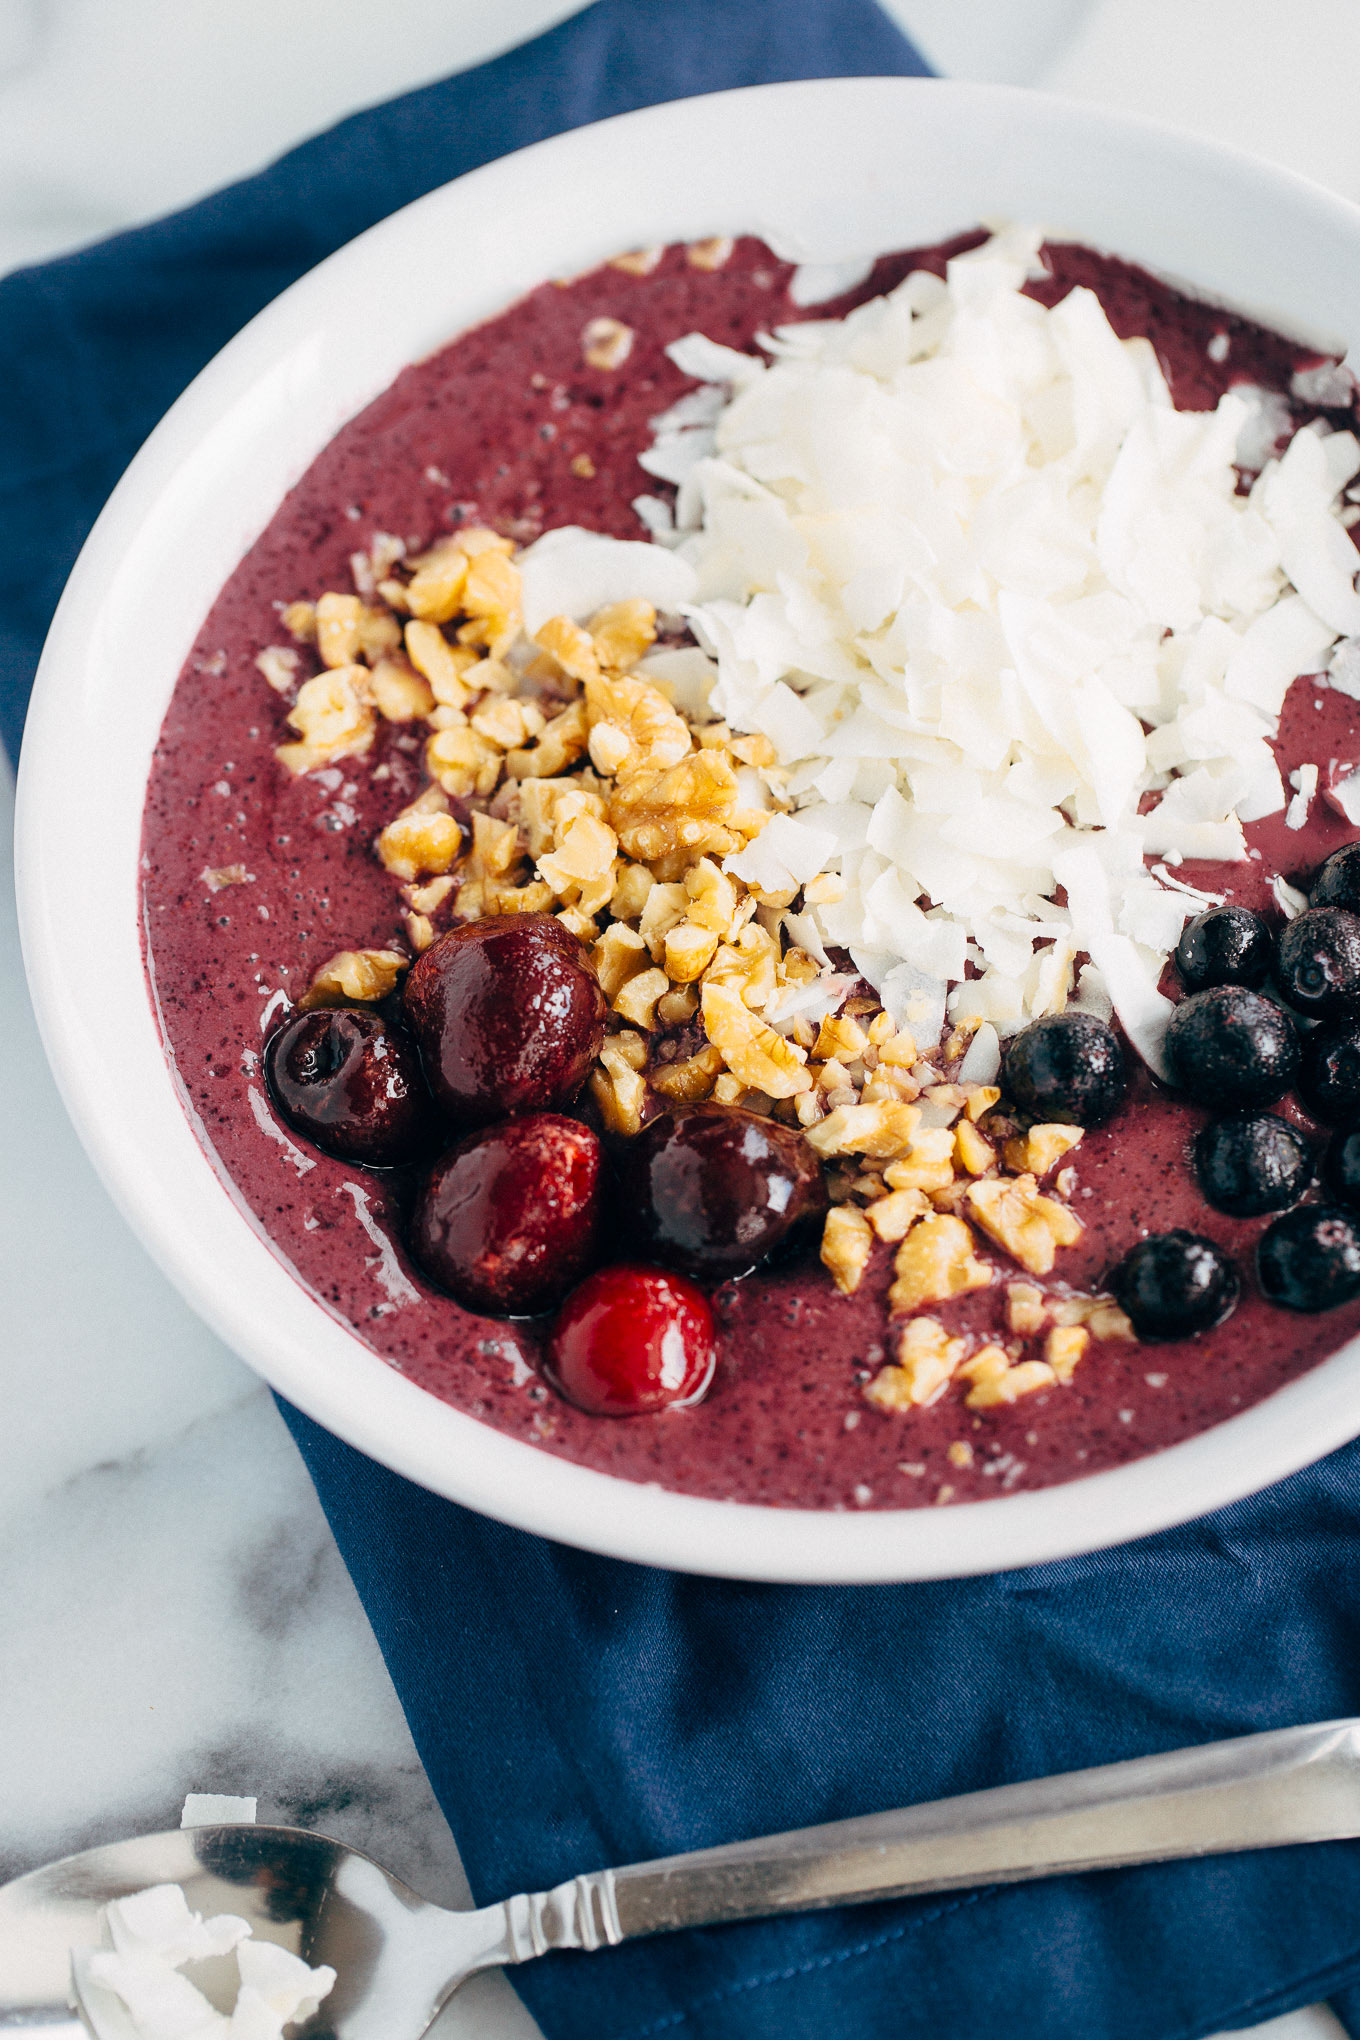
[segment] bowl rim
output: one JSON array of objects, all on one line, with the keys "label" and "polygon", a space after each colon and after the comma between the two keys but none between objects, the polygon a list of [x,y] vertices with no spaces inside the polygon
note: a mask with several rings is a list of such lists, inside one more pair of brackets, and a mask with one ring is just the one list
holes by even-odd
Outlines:
[{"label": "bowl rim", "polygon": [[[1003,1570],[1088,1552],[1180,1524],[1291,1473],[1360,1432],[1360,1338],[1261,1402],[1201,1434],[1104,1473],[950,1508],[807,1510],[680,1495],[587,1468],[494,1430],[406,1381],[301,1286],[200,1138],[162,1046],[142,961],[129,813],[140,815],[150,752],[172,685],[208,605],[177,597],[165,565],[183,528],[199,530],[211,559],[239,559],[273,511],[234,500],[219,513],[211,485],[230,493],[243,448],[310,395],[303,466],[395,373],[375,338],[360,363],[336,370],[335,319],[358,285],[459,233],[495,277],[450,326],[412,278],[397,306],[401,367],[508,302],[492,228],[510,218],[541,239],[551,225],[579,271],[640,239],[687,239],[714,232],[712,165],[687,190],[662,196],[658,180],[711,144],[730,145],[769,194],[773,175],[750,152],[811,135],[818,164],[836,138],[870,138],[866,209],[896,202],[881,186],[894,154],[887,123],[912,123],[929,140],[961,121],[985,158],[1022,143],[1081,161],[1130,157],[1202,204],[1257,208],[1324,246],[1348,239],[1360,257],[1360,208],[1296,175],[1150,120],[1008,87],[916,79],[851,79],[758,86],[650,107],[537,143],[434,190],[345,245],[277,297],[202,370],[147,440],[106,504],[74,567],[44,648],[19,766],[15,867],[24,953],[42,1038],[67,1107],[104,1183],[156,1262],[208,1323],[280,1393],[343,1440],[424,1487],[527,1531],[633,1562],[742,1579],[823,1584],[904,1581]],[[819,201],[772,227],[725,218],[728,230],[765,232],[807,260],[844,256],[845,217]],[[166,599],[155,703],[118,695],[138,610],[153,587]],[[94,816],[115,851],[71,914],[69,847]],[[639,201],[619,194],[618,162],[643,156],[665,232],[629,238]],[[1269,317],[1298,327],[1282,280]],[[1333,329],[1360,338],[1360,297]],[[559,220],[570,205],[578,228],[562,242]]]}]

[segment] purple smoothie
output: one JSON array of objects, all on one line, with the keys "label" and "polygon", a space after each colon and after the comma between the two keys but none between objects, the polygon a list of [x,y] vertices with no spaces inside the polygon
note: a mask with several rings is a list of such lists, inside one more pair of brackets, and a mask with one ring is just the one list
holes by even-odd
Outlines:
[{"label": "purple smoothie", "polygon": [[[401,1245],[412,1186],[400,1176],[363,1172],[292,1140],[270,1109],[259,1069],[264,1035],[335,950],[390,944],[400,927],[395,887],[372,853],[374,835],[423,785],[420,736],[385,723],[370,755],[294,780],[274,762],[287,708],[256,670],[256,652],[282,638],[281,606],[350,584],[349,557],[387,530],[420,547],[465,520],[492,524],[520,543],[567,522],[630,538],[643,536],[630,499],[658,486],[635,465],[656,415],[692,386],[662,351],[689,330],[747,349],[758,331],[798,317],[836,315],[982,238],[971,234],[929,250],[883,258],[860,291],[808,315],[787,299],[791,269],[749,238],[717,272],[692,267],[676,248],[646,277],[606,267],[566,285],[550,284],[401,377],[327,446],[221,591],[180,677],[157,746],[145,811],[145,946],[168,1052],[208,1155],[299,1282],[379,1357],[428,1391],[500,1430],[600,1470],[694,1494],[801,1507],[905,1507],[1038,1487],[1130,1461],[1241,1411],[1306,1370],[1360,1329],[1360,1305],[1301,1319],[1265,1305],[1247,1272],[1263,1220],[1233,1221],[1205,1207],[1185,1161],[1187,1141],[1206,1116],[1138,1076],[1125,1109],[1079,1148],[1074,1205],[1087,1230],[1055,1271],[1072,1288],[1092,1288],[1142,1233],[1184,1225],[1222,1242],[1245,1272],[1242,1304],[1220,1330],[1169,1345],[1093,1344],[1070,1384],[976,1416],[953,1395],[904,1417],[865,1404],[861,1385],[890,1354],[886,1304],[892,1249],[881,1246],[858,1294],[842,1298],[814,1258],[724,1286],[713,1299],[723,1340],[715,1388],[699,1407],[621,1421],[589,1418],[560,1401],[538,1377],[539,1327],[472,1316],[428,1288]],[[1317,356],[1236,316],[1196,302],[1113,258],[1065,245],[1048,249],[1052,280],[1032,287],[1048,303],[1079,282],[1095,289],[1118,333],[1153,338],[1178,406],[1207,409],[1237,380],[1280,390]],[[1299,882],[1354,832],[1319,799],[1304,830],[1287,832],[1281,815],[1247,828],[1256,862],[1182,868],[1191,883],[1267,909],[1272,871]],[[1277,748],[1281,766],[1360,760],[1355,703],[1300,679],[1289,693]],[[631,358],[613,373],[582,366],[581,328],[604,314],[637,332]],[[974,1332],[1001,1330],[1005,1282],[930,1313]],[[250,879],[214,891],[204,874],[239,864]],[[1222,362],[1205,351],[1217,334],[1229,337]]]}]

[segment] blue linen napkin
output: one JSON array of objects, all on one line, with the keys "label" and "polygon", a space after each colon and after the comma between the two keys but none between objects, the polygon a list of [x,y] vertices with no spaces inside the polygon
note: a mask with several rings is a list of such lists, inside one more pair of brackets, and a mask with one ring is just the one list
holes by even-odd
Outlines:
[{"label": "blue linen napkin", "polygon": [[[1205,1521],[1114,1552],[981,1580],[902,1588],[792,1589],[699,1580],[593,1558],[505,1528],[418,1490],[284,1408],[380,1641],[479,1901],[553,1883],[576,1871],[1360,1708],[1360,1446]],[[600,0],[594,8],[508,57],[348,121],[260,175],[171,219],[0,284],[0,714],[14,749],[42,633],[79,542],[137,444],[198,367],[264,302],[332,248],[421,191],[511,148],[605,114],[699,90],[810,75],[922,72],[926,67],[867,0]],[[1348,2031],[1360,2037],[1360,1847],[1337,1844],[868,1907],[666,1938],[590,1957],[556,1956],[512,1974],[551,2040],[645,2040],[671,2032],[715,2040],[979,2040],[999,2033],[1118,2040],[1189,2040],[1329,1995]]]}]

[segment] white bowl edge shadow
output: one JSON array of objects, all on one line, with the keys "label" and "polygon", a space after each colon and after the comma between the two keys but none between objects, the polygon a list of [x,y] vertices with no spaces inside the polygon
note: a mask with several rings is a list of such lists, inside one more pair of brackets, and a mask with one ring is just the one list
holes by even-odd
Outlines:
[{"label": "white bowl edge shadow", "polygon": [[[581,271],[623,248],[726,231],[763,233],[790,255],[826,261],[933,241],[985,219],[1016,217],[1106,248],[1297,333],[1360,342],[1360,209],[1285,171],[1149,122],[1006,88],[894,78],[756,87],[634,113],[533,146],[431,193],[341,249],[273,302],[207,366],[148,439],[100,517],[71,576],[44,651],[20,763],[16,860],[24,952],[43,1038],[69,1111],[104,1181],[155,1259],[206,1320],[280,1392],[341,1438],[429,1489],[533,1533],[636,1562],[739,1578],[802,1583],[892,1582],[1002,1570],[1091,1551],[1183,1522],[1289,1474],[1360,1432],[1360,1339],[1251,1409],[1191,1439],[1123,1466],[1053,1487],[943,1508],[804,1510],[698,1499],[596,1472],[504,1435],[417,1389],[368,1349],[299,1284],[196,1138],[160,1041],[141,964],[138,870],[142,805],[151,752],[181,663],[223,582],[324,443],[408,364],[549,277]],[[101,854],[81,857],[79,897],[72,899],[70,845],[94,843]]]}]

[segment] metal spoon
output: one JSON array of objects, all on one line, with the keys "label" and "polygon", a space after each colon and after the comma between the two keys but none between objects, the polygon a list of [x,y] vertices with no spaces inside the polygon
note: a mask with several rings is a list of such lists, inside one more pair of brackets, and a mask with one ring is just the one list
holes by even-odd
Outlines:
[{"label": "metal spoon", "polygon": [[1360,1836],[1360,1720],[1348,1719],[1230,1740],[577,1877],[550,1890],[459,1913],[429,1904],[361,1852],[303,1830],[260,1826],[205,1827],[154,1835],[74,1855],[0,1888],[0,2030],[55,2040],[88,2040],[71,1996],[70,1952],[100,1942],[99,1909],[110,1900],[157,1883],[180,1883],[195,1911],[244,1915],[257,1935],[338,1972],[333,1992],[298,2034],[309,2040],[420,2040],[454,1988],[479,1969],[529,1960],[551,1949],[593,1949],[656,1932],[939,1890],[1286,1844]]}]

